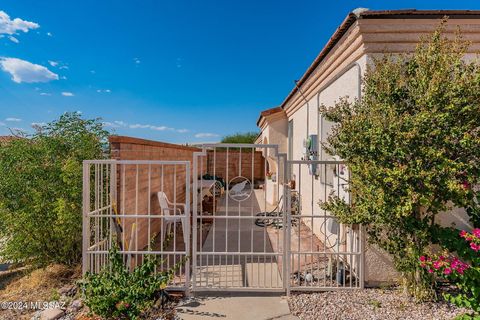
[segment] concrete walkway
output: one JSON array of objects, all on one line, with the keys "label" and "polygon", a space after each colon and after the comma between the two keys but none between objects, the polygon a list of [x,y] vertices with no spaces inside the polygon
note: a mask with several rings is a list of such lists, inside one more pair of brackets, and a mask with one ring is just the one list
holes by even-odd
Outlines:
[{"label": "concrete walkway", "polygon": [[299,318],[291,315],[286,297],[277,295],[257,294],[222,293],[221,295],[203,295],[190,298],[184,302],[180,303],[177,309],[177,314],[180,319],[188,320],[217,319],[240,320],[271,320],[275,319],[286,320],[293,320]]}]

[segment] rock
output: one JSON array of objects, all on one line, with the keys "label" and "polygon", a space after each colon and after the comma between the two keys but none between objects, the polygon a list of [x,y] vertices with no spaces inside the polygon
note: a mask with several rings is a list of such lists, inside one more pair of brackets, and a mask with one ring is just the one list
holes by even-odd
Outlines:
[{"label": "rock", "polygon": [[76,312],[82,308],[83,306],[83,304],[81,300],[74,300],[70,305],[70,309],[75,312]]},{"label": "rock", "polygon": [[41,312],[40,320],[55,320],[60,318],[64,315],[64,311],[58,308],[53,308],[51,309],[46,309]]},{"label": "rock", "polygon": [[76,293],[77,289],[75,285],[66,285],[58,290],[58,291],[60,295],[69,296],[74,296]]}]

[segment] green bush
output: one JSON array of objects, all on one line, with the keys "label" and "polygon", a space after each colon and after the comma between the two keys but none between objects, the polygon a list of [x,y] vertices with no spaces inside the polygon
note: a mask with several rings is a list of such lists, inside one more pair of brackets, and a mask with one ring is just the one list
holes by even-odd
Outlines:
[{"label": "green bush", "polygon": [[82,161],[86,159],[99,159],[105,156],[108,132],[104,131],[99,120],[85,120],[77,113],[66,113],[57,120],[38,128],[35,134],[12,140],[0,147],[0,239],[4,242],[0,248],[0,256],[4,259],[41,265],[52,263],[58,263],[70,265],[78,262],[81,256],[82,228]]},{"label": "green bush", "polygon": [[413,54],[397,55],[385,55],[375,60],[364,77],[363,95],[361,100],[350,102],[344,99],[331,108],[321,107],[327,119],[336,123],[326,146],[330,154],[336,154],[346,161],[351,172],[350,190],[352,195],[352,206],[335,197],[320,205],[336,214],[343,223],[361,223],[365,225],[370,240],[391,254],[397,268],[404,276],[406,287],[418,298],[426,298],[431,292],[429,285],[431,279],[419,268],[418,259],[432,241],[436,241],[432,230],[438,227],[436,219],[437,214],[454,206],[466,208],[474,225],[480,224],[479,195],[478,190],[471,187],[479,183],[480,161],[480,65],[462,60],[469,45],[458,36],[452,41],[442,36],[443,24],[430,38],[419,45]]},{"label": "green bush", "polygon": [[258,133],[254,132],[248,132],[244,133],[238,133],[231,135],[226,136],[221,139],[221,143],[235,143],[252,144],[254,143],[258,135]]},{"label": "green bush", "polygon": [[159,299],[163,302],[163,298],[167,295],[165,291],[168,283],[172,280],[175,273],[185,260],[178,262],[171,270],[155,273],[155,269],[161,262],[156,258],[148,254],[142,264],[137,266],[130,272],[123,262],[122,255],[118,251],[116,247],[113,247],[109,254],[109,262],[111,263],[98,274],[92,274],[88,273],[81,285],[85,298],[85,303],[94,314],[109,319],[113,318],[130,319],[136,319]]}]

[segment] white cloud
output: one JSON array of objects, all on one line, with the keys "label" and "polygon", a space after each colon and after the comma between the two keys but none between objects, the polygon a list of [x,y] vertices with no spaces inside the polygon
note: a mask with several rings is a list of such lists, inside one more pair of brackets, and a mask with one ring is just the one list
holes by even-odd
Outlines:
[{"label": "white cloud", "polygon": [[6,118],[5,121],[12,122],[19,122],[23,120],[19,118],[9,117],[10,118]]},{"label": "white cloud", "polygon": [[46,34],[47,36],[52,37],[53,36],[51,32],[47,32]]},{"label": "white cloud", "polygon": [[58,66],[59,62],[58,61],[48,60],[48,63],[53,67],[54,67]]},{"label": "white cloud", "polygon": [[96,71],[94,70],[90,70],[91,75],[92,74],[96,74]]},{"label": "white cloud", "polygon": [[96,90],[98,93],[111,93],[111,90],[109,89],[100,89]]},{"label": "white cloud", "polygon": [[7,38],[13,42],[18,44],[19,42],[19,40],[13,36],[10,36]]},{"label": "white cloud", "polygon": [[2,122],[0,122],[0,126],[6,126],[6,124]]},{"label": "white cloud", "polygon": [[62,96],[71,97],[75,95],[71,92],[62,92],[62,94],[61,92]]},{"label": "white cloud", "polygon": [[27,32],[32,29],[36,29],[40,27],[39,24],[17,18],[11,20],[9,15],[5,12],[0,10],[0,34],[6,34],[11,35],[16,34],[20,31]]},{"label": "white cloud", "polygon": [[210,133],[199,133],[194,135],[196,136],[194,137],[199,138],[209,138],[216,137],[220,136],[218,134]]},{"label": "white cloud", "polygon": [[12,81],[19,83],[25,83],[48,82],[54,80],[58,80],[59,76],[48,69],[46,67],[23,60],[16,58],[0,57],[0,63],[2,70],[8,73],[12,76]]},{"label": "white cloud", "polygon": [[104,122],[102,123],[104,127],[108,127],[117,128],[121,126],[115,123],[109,122]]},{"label": "white cloud", "polygon": [[42,96],[51,96],[51,94],[50,93],[42,92],[39,94]]},{"label": "white cloud", "polygon": [[114,121],[114,123],[120,126],[127,126],[127,123],[123,122],[125,121],[120,121],[116,120],[118,121]]},{"label": "white cloud", "polygon": [[174,130],[174,129],[169,127],[163,126],[156,126],[148,124],[133,124],[128,126],[131,129],[149,129],[159,131]]},{"label": "white cloud", "polygon": [[182,133],[186,133],[190,131],[187,129],[178,129],[177,132]]},{"label": "white cloud", "polygon": [[59,67],[59,69],[63,69],[67,70],[70,68],[66,65],[63,65]]},{"label": "white cloud", "polygon": [[136,64],[140,64],[141,62],[142,61],[138,58],[133,58],[134,63]]},{"label": "white cloud", "polygon": [[45,126],[47,124],[44,122],[32,122],[31,125],[33,127],[41,126]]}]

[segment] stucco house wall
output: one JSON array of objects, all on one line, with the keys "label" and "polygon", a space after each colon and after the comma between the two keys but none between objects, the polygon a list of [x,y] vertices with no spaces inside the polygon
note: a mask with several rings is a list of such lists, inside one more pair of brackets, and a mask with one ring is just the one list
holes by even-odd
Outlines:
[{"label": "stucco house wall", "polygon": [[[462,31],[466,39],[472,42],[465,59],[471,60],[476,57],[476,53],[480,48],[480,12],[463,14],[454,11],[432,12],[407,10],[403,11],[359,11],[348,16],[298,83],[300,89],[294,88],[281,105],[286,114],[287,133],[289,121],[293,126],[292,135],[291,160],[300,160],[303,156],[303,141],[309,134],[317,134],[319,139],[319,160],[329,160],[333,158],[322,150],[321,143],[325,141],[333,125],[324,119],[318,110],[319,105],[332,106],[342,98],[347,96],[349,100],[361,98],[361,80],[373,58],[386,53],[406,53],[413,51],[421,38],[429,35],[438,27],[443,16],[449,14],[450,20],[446,23],[445,30],[447,37],[453,37],[458,27]],[[395,281],[398,277],[390,258],[385,252],[373,246],[366,245],[365,254],[365,280],[367,285],[374,285],[385,282]],[[319,212],[318,200],[324,200],[325,194],[321,179],[311,175],[303,167],[301,171],[296,165],[292,171],[292,178],[297,182],[296,189],[301,191],[302,213]],[[460,208],[439,215],[437,221],[444,225],[454,225],[458,227],[469,228],[468,218]],[[320,222],[310,226],[320,239],[324,239]],[[262,135],[270,136],[271,125],[265,122],[261,127]],[[336,241],[335,237],[327,233],[328,240]],[[289,137],[286,135],[287,149]],[[331,188],[327,186],[327,195]]]}]

